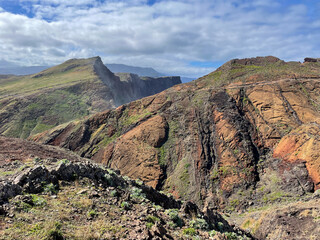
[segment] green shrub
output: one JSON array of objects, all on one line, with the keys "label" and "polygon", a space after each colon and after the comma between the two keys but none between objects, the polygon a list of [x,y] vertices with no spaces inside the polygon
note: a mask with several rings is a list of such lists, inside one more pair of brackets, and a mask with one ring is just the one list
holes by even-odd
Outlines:
[{"label": "green shrub", "polygon": [[208,230],[209,228],[209,226],[207,222],[206,221],[206,220],[199,218],[198,218],[195,220],[190,221],[189,226],[192,228],[204,230]]},{"label": "green shrub", "polygon": [[160,221],[161,220],[157,217],[152,215],[148,215],[146,218],[146,221],[151,223],[155,223]]},{"label": "green shrub", "polygon": [[112,197],[117,197],[119,194],[117,190],[112,190],[110,194]]},{"label": "green shrub", "polygon": [[183,234],[186,235],[193,236],[197,235],[197,233],[195,229],[193,228],[185,228],[187,229],[183,229]]},{"label": "green shrub", "polygon": [[126,181],[130,181],[131,179],[127,176],[123,176],[123,179]]},{"label": "green shrub", "polygon": [[115,172],[111,169],[107,168],[109,169],[106,169],[108,173],[108,174],[113,175],[115,175]]},{"label": "green shrub", "polygon": [[142,180],[138,179],[137,178],[136,183],[141,186],[145,184],[144,183]]},{"label": "green shrub", "polygon": [[44,192],[51,194],[57,194],[58,190],[57,186],[52,183],[48,184],[47,183],[44,187]]},{"label": "green shrub", "polygon": [[57,163],[60,164],[65,164],[66,165],[70,163],[71,162],[67,159],[62,159]]},{"label": "green shrub", "polygon": [[94,210],[93,209],[87,212],[87,216],[93,218],[97,216],[99,214]]},{"label": "green shrub", "polygon": [[222,222],[218,222],[218,225],[217,223],[219,231],[222,231],[224,228],[224,224]]},{"label": "green shrub", "polygon": [[30,195],[32,196],[32,201],[34,206],[45,206],[47,203],[45,199],[41,197],[34,194]]},{"label": "green shrub", "polygon": [[16,201],[18,202],[14,202],[15,206],[16,206],[18,211],[20,211],[29,212],[29,211],[32,207],[31,205],[22,201]]},{"label": "green shrub", "polygon": [[37,157],[36,157],[33,159],[34,163],[40,163],[41,162],[41,158]]},{"label": "green shrub", "polygon": [[209,232],[209,236],[212,237],[214,237],[217,233],[217,231],[213,230]]},{"label": "green shrub", "polygon": [[165,211],[167,212],[166,213],[169,217],[175,224],[176,226],[181,227],[183,226],[183,222],[181,218],[179,216],[179,211],[176,209],[169,209]]},{"label": "green shrub", "polygon": [[112,176],[110,174],[106,173],[104,176],[104,178],[108,185],[114,187],[115,185],[115,183]]},{"label": "green shrub", "polygon": [[130,197],[135,200],[143,199],[147,197],[146,196],[143,192],[142,194],[142,189],[135,187],[134,187],[130,189]]},{"label": "green shrub", "polygon": [[154,224],[155,223],[147,222],[146,225],[147,228],[150,229],[151,229]]},{"label": "green shrub", "polygon": [[128,202],[124,201],[121,203],[121,208],[123,208],[125,210],[130,210],[131,208],[130,209],[130,204]]},{"label": "green shrub", "polygon": [[48,231],[47,236],[46,240],[47,239],[54,240],[63,240],[64,238],[61,230],[62,224],[58,222],[57,221],[54,225],[54,227]]},{"label": "green shrub", "polygon": [[170,221],[166,224],[168,224],[169,228],[174,229],[178,226],[172,221]]},{"label": "green shrub", "polygon": [[239,239],[237,234],[233,232],[227,232],[225,233],[224,233],[228,240],[235,240]]},{"label": "green shrub", "polygon": [[160,211],[162,208],[162,206],[158,205],[153,205],[153,207],[156,211]]},{"label": "green shrub", "polygon": [[148,215],[146,218],[147,223],[146,224],[147,228],[149,229],[153,228],[152,227],[155,223],[160,221],[161,220],[157,217],[152,215]]}]

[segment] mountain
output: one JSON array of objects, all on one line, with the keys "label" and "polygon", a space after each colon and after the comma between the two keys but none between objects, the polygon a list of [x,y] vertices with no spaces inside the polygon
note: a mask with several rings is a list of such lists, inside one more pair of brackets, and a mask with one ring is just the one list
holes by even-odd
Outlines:
[{"label": "mountain", "polygon": [[0,75],[24,75],[33,74],[44,70],[50,67],[48,66],[21,66],[14,63],[3,60],[0,60]]},{"label": "mountain", "polygon": [[275,57],[262,57],[231,60],[213,72],[192,82],[175,86],[155,95],[123,105],[115,109],[96,114],[84,120],[75,121],[32,137],[34,141],[66,148],[102,164],[120,170],[122,174],[141,179],[154,188],[168,192],[179,199],[191,200],[205,208],[216,208],[227,214],[229,220],[250,231],[259,239],[279,239],[320,238],[320,231],[318,225],[320,214],[319,204],[320,172],[319,144],[320,122],[320,62],[316,59],[306,59],[305,63],[295,62],[285,62]]},{"label": "mountain", "polygon": [[140,76],[156,77],[160,77],[165,75],[158,72],[152,68],[142,67],[131,66],[122,64],[106,64],[106,65],[112,72],[117,73],[131,73],[136,74]]},{"label": "mountain", "polygon": [[30,67],[24,66],[14,66],[10,67],[0,67],[0,74],[5,75],[5,74],[20,75],[27,75],[36,73],[44,70],[50,68],[47,66],[28,66]]},{"label": "mountain", "polygon": [[48,69],[36,74],[25,76],[4,76],[0,77],[0,132],[1,135],[25,138],[32,134],[38,133],[51,128],[57,125],[101,111],[119,106],[119,105],[156,93],[181,82],[179,77],[147,78],[140,78],[136,75],[124,76],[116,76],[104,65],[99,57],[85,59],[71,59],[60,65]]},{"label": "mountain", "polygon": [[212,237],[216,239],[253,239],[249,234],[232,226],[216,211],[212,209],[206,209],[203,213],[193,202],[182,202],[157,191],[146,185],[140,180],[133,180],[101,165],[95,164],[89,160],[78,157],[74,153],[55,147],[42,145],[19,139],[0,137],[0,233],[1,239],[122,239],[187,239],[195,237],[205,239]]},{"label": "mountain", "polygon": [[185,77],[181,77],[182,84],[183,83],[185,83],[195,80],[196,78]]},{"label": "mountain", "polygon": [[[136,74],[140,76],[151,77],[158,77],[169,76],[166,74],[160,73],[153,69],[154,68],[149,68],[130,66],[122,64],[106,64],[107,67],[113,72],[117,74],[118,73],[129,73]],[[195,80],[195,78],[185,77],[181,77],[181,82],[184,83],[189,82],[193,80]]]}]

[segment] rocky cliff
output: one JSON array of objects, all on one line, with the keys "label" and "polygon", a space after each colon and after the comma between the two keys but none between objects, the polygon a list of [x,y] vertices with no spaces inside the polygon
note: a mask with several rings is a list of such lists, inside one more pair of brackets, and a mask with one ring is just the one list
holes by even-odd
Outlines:
[{"label": "rocky cliff", "polygon": [[75,59],[69,60],[62,64],[33,75],[23,76],[5,76],[0,78],[0,134],[17,137],[25,138],[31,135],[51,128],[57,125],[101,111],[113,108],[125,103],[156,93],[176,84],[181,83],[179,77],[170,77],[163,79],[148,79],[148,80],[137,78],[133,81],[122,80],[121,77],[115,75],[104,65],[99,57],[87,59]]},{"label": "rocky cliff", "polygon": [[[267,206],[300,200],[308,202],[313,192],[319,188],[319,178],[320,174],[318,149],[320,94],[320,63],[316,61],[296,62],[286,62],[274,57],[259,57],[247,59],[235,59],[228,62],[215,71],[193,82],[175,86],[161,93],[121,106],[116,109],[97,114],[85,120],[70,123],[33,137],[34,141],[64,147],[113,168],[119,169],[122,173],[135,178],[139,177],[152,187],[172,193],[176,198],[192,200],[205,207],[216,207],[227,213],[248,213]],[[258,217],[243,225],[247,228],[254,227],[252,231],[266,237],[276,234],[286,239],[295,239],[293,235],[288,235],[286,231],[297,230],[300,226],[293,226],[287,230],[280,227],[275,234],[274,229],[263,230],[262,220]],[[312,211],[305,215],[311,221],[317,221],[319,214],[312,215]],[[313,236],[320,235],[318,231]]]}]

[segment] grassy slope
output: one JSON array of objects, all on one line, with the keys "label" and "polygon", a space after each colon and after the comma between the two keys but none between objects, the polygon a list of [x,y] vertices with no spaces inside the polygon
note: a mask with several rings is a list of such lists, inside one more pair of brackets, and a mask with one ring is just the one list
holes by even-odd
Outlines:
[{"label": "grassy slope", "polygon": [[207,86],[220,87],[224,85],[239,81],[244,83],[248,82],[252,82],[252,80],[265,81],[269,81],[277,79],[284,77],[293,77],[306,76],[315,77],[319,76],[320,72],[320,62],[314,63],[307,63],[302,65],[298,62],[284,62],[280,60],[276,62],[256,65],[254,64],[248,65],[244,65],[236,63],[231,63],[229,66],[229,62],[224,65],[213,72],[203,77],[199,78],[196,82],[201,86]]},{"label": "grassy slope", "polygon": [[72,85],[76,83],[83,82],[90,80],[95,80],[96,78],[92,65],[93,65],[95,58],[89,58],[91,59],[70,60],[62,64],[43,71],[40,73],[32,75],[22,76],[23,77],[14,76],[7,79],[1,79],[0,81],[1,89],[0,94],[0,98],[4,98],[8,95],[27,94],[31,94],[45,89],[49,89],[64,86],[68,86]]},{"label": "grassy slope", "polygon": [[0,130],[4,135],[9,136],[25,138],[31,134],[35,134],[46,130],[65,122],[88,115],[91,109],[90,95],[94,88],[83,92],[79,91],[79,87],[83,90],[90,85],[98,88],[100,83],[97,76],[94,71],[93,66],[96,58],[71,60],[59,65],[51,68],[37,74],[19,77],[15,76],[5,79],[0,79],[0,117],[3,123],[7,121]]}]

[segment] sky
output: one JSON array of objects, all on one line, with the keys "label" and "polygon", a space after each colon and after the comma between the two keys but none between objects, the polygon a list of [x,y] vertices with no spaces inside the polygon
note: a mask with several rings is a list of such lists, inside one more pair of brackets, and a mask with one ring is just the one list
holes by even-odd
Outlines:
[{"label": "sky", "polygon": [[61,0],[0,0],[0,65],[6,61],[26,66],[37,65],[55,65],[72,58],[86,58],[96,56],[100,56],[105,63],[119,63],[136,66],[151,67],[160,72],[175,75],[194,77],[199,77],[209,73],[227,61],[236,58],[240,58],[272,55],[287,61],[302,61],[306,57],[320,57],[320,0],[156,0],[77,0],[73,1]]}]

